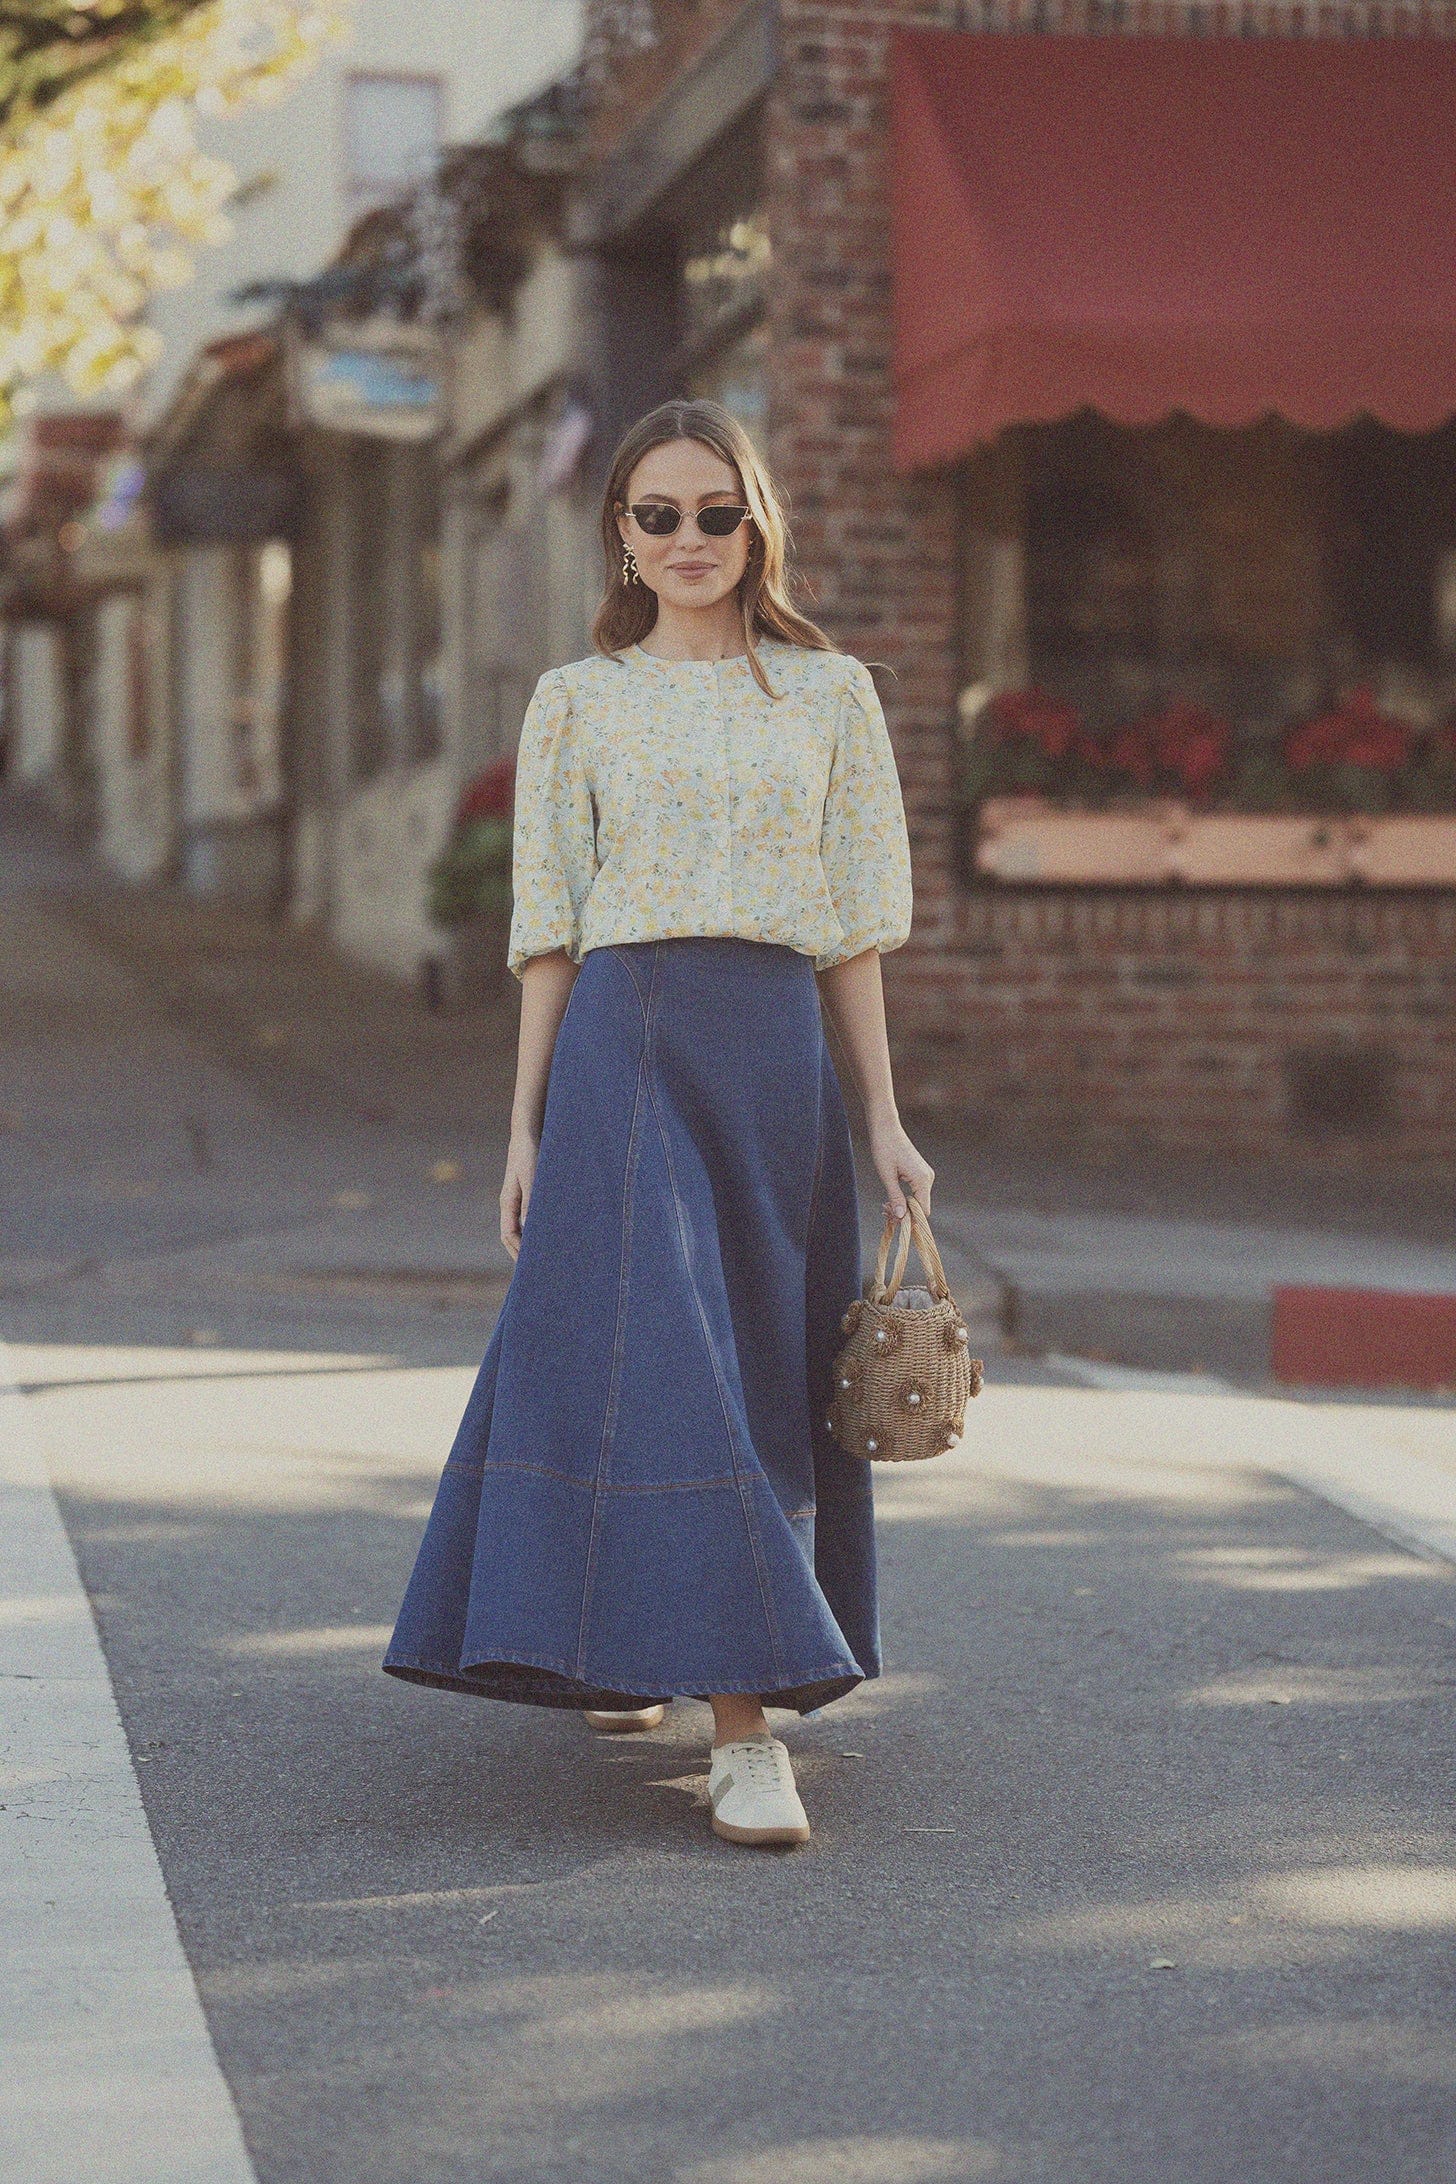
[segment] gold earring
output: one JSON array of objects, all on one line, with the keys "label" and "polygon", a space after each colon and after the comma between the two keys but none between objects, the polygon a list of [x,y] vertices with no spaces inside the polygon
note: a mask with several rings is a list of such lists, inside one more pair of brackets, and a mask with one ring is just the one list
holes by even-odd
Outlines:
[{"label": "gold earring", "polygon": [[640,581],[639,574],[634,553],[630,546],[624,544],[622,562],[623,578],[626,583],[635,583]]}]

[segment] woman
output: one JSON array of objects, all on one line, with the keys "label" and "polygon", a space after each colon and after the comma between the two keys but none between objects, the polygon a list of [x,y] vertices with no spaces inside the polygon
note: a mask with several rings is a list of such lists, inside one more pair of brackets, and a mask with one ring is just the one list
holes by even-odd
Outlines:
[{"label": "woman", "polygon": [[903,1219],[908,1191],[928,1210],[933,1173],[900,1126],[891,1078],[878,954],[906,940],[913,906],[904,810],[889,739],[871,677],[790,604],[781,502],[747,434],[717,404],[665,403],[627,433],[612,463],[602,510],[608,586],[592,631],[597,655],[542,675],[523,721],[517,764],[510,967],[522,984],[517,1077],[500,1220],[514,1275],[448,1459],[384,1666],[391,1674],[452,1690],[583,1710],[595,1729],[655,1728],[673,1696],[707,1696],[715,1718],[709,1789],[715,1831],[735,1843],[795,1843],[810,1835],[785,1745],[770,1732],[764,1706],[813,1712],[880,1671],[869,1467],[833,1442],[825,1414],[844,1307],[862,1292],[859,1217],[848,1119],[820,1017],[823,996],[854,1074],[888,1211]]}]

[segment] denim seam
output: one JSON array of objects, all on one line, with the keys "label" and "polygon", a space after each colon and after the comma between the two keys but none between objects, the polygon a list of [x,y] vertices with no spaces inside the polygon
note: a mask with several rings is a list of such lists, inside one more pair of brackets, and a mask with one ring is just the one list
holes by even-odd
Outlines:
[{"label": "denim seam", "polygon": [[489,1476],[508,1474],[522,1474],[554,1481],[589,1491],[594,1487],[594,1480],[579,1473],[570,1473],[551,1466],[533,1464],[519,1460],[482,1457],[469,1467],[482,1482]]},{"label": "denim seam", "polygon": [[647,1079],[648,1049],[656,991],[657,958],[654,950],[652,976],[648,998],[624,1174],[621,1217],[622,1243],[612,1365],[604,1414],[583,1579],[577,1654],[577,1675],[584,1673],[588,1624],[601,1527],[603,1491],[611,1453],[625,1349],[626,1313],[636,1166],[639,1148],[643,1090]]},{"label": "denim seam", "polygon": [[702,1491],[721,1491],[737,1487],[736,1474],[728,1474],[702,1480],[657,1482],[606,1482],[602,1489],[603,1495],[638,1495],[658,1493],[690,1493]]},{"label": "denim seam", "polygon": [[809,1205],[806,1239],[806,1266],[813,1235],[822,1175],[827,1132],[825,1112],[824,1061],[827,1052],[821,1026],[819,1079],[817,1101],[817,1121],[818,1125],[814,1172]]},{"label": "denim seam", "polygon": [[[684,1211],[671,1150],[649,1067],[648,1093],[657,1127],[674,1207],[679,1244],[685,1272],[701,1326],[718,1393],[744,1517],[745,1528],[753,1558],[767,1634],[778,1677],[782,1682],[782,1647],[758,1529],[734,1429],[717,1348],[694,1274],[686,1239]],[[649,1029],[648,1052],[649,1064],[655,1064],[654,1024]]]},{"label": "denim seam", "polygon": [[[805,1327],[809,1326],[809,1282],[814,1253],[815,1229],[827,1136],[824,1066],[828,1051],[820,1020],[820,1061],[817,1109],[818,1131],[813,1182],[810,1197],[805,1243]],[[818,1439],[820,1428],[817,1393],[811,1406],[811,1447]]]},{"label": "denim seam", "polygon": [[513,1460],[487,1459],[476,1466],[476,1474],[482,1479],[504,1475],[524,1475],[547,1480],[587,1492],[614,1495],[691,1492],[734,1488],[737,1484],[736,1473],[697,1480],[653,1482],[626,1482],[602,1481],[549,1467]]},{"label": "denim seam", "polygon": [[[626,977],[631,987],[645,1026],[646,1020],[646,1011],[643,1005],[641,990],[637,978],[624,958],[613,948],[608,948],[607,953],[610,961],[614,962]],[[656,962],[654,954],[654,974]]]}]

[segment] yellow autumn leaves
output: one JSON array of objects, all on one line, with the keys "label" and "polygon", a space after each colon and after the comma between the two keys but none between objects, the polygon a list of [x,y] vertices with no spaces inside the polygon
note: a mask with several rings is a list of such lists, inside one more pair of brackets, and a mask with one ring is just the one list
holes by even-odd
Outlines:
[{"label": "yellow autumn leaves", "polygon": [[0,416],[24,404],[26,386],[56,372],[80,395],[120,393],[155,356],[158,338],[142,317],[149,295],[189,278],[194,250],[227,234],[226,206],[236,180],[226,163],[200,150],[198,121],[286,92],[346,27],[353,0],[210,0],[160,35],[130,44],[115,61],[0,136]]}]

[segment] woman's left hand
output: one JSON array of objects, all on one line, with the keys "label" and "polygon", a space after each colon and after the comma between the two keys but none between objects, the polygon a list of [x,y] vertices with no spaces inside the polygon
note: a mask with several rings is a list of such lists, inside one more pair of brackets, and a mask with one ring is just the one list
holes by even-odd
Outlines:
[{"label": "woman's left hand", "polygon": [[930,1194],[934,1179],[934,1170],[918,1151],[895,1116],[869,1124],[870,1147],[875,1168],[886,1191],[885,1211],[897,1220],[905,1216],[907,1195],[915,1199],[928,1216],[930,1208]]}]

